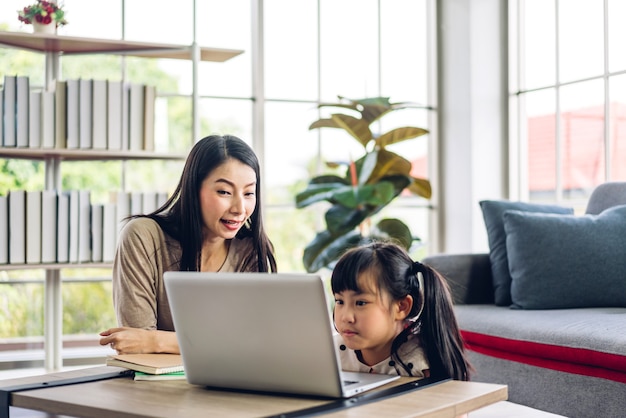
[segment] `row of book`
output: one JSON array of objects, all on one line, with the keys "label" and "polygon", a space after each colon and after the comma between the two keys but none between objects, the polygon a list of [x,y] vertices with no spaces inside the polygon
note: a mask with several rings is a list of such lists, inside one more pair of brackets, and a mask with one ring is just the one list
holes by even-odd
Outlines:
[{"label": "row of book", "polygon": [[91,201],[91,192],[87,190],[56,191],[52,190],[35,191],[11,190],[6,196],[0,196],[0,264],[28,264],[112,262],[115,254],[118,234],[124,218],[132,214],[150,213],[165,203],[168,194],[159,192],[128,192],[122,191],[111,193],[111,200],[106,203],[95,203]]},{"label": "row of book", "polygon": [[53,81],[51,90],[31,88],[29,76],[5,75],[0,99],[0,143],[1,147],[114,150],[154,151],[154,132],[156,88],[145,84],[85,78]]}]

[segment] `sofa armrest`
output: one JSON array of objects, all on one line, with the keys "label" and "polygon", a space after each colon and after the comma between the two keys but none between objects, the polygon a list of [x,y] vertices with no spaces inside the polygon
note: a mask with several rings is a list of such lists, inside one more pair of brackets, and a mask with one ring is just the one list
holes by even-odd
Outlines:
[{"label": "sofa armrest", "polygon": [[446,279],[449,285],[452,295],[455,304],[490,304],[494,303],[494,294],[492,282],[492,275],[489,254],[484,254],[444,254],[428,256],[422,260],[423,263],[429,265],[443,275]]}]

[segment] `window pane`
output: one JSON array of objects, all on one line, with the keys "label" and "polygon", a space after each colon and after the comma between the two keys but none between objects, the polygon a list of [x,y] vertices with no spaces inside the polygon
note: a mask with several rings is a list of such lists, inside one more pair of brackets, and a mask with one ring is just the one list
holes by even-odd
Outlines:
[{"label": "window pane", "polygon": [[565,82],[603,74],[603,59],[604,55],[603,40],[603,2],[590,0],[568,0],[559,2],[559,18],[560,64],[560,81]]},{"label": "window pane", "polygon": [[265,158],[264,170],[265,174],[264,183],[266,187],[267,197],[264,202],[271,204],[295,205],[295,194],[305,189],[311,175],[315,173],[318,145],[318,134],[317,130],[308,131],[308,126],[317,119],[317,108],[314,104],[268,102],[266,108],[266,123],[265,148],[264,152]]},{"label": "window pane", "polygon": [[378,46],[377,1],[373,0],[320,0],[321,6],[321,85],[322,97],[323,101],[335,101],[339,95],[351,98],[357,98],[378,96],[379,89],[378,82]]},{"label": "window pane", "polygon": [[395,101],[411,101],[426,104],[428,100],[427,70],[428,66],[427,20],[428,16],[427,4],[426,0],[402,0],[391,2],[381,2],[381,87],[382,95],[391,97]]},{"label": "window pane", "polygon": [[250,0],[242,0],[219,1],[215,0],[196,1],[197,5],[198,35],[197,41],[200,46],[244,50],[242,54],[222,63],[208,62],[201,62],[198,71],[198,90],[201,95],[236,97],[251,97],[252,76],[251,67],[252,63]]},{"label": "window pane", "polygon": [[522,12],[523,20],[521,29],[523,34],[521,63],[523,68],[521,89],[530,89],[542,86],[555,84],[556,53],[555,6],[554,0],[527,0],[522,2]]},{"label": "window pane", "polygon": [[252,123],[251,119],[252,111],[250,102],[241,100],[207,99],[202,99],[200,102],[200,108],[199,112],[200,120],[200,136],[197,140],[205,136],[213,134],[230,134],[238,137],[252,145]]},{"label": "window pane", "polygon": [[528,181],[529,193],[532,200],[554,199],[556,187],[556,139],[555,96],[554,89],[549,89],[525,94],[523,98],[521,127],[527,134]]},{"label": "window pane", "polygon": [[[129,40],[148,42],[153,42],[189,45],[193,40],[193,27],[192,23],[173,25],[173,22],[191,22],[193,14],[193,0],[177,0],[174,8],[170,0],[134,0],[125,2],[125,38]],[[99,8],[102,4],[94,2],[91,11]],[[91,14],[86,14],[83,19],[88,21]]]},{"label": "window pane", "polygon": [[626,53],[624,53],[624,41],[626,38],[626,26],[624,23],[624,18],[626,15],[626,3],[622,0],[608,0],[608,30],[609,38],[608,42],[609,58],[609,71],[613,72],[626,70]]},{"label": "window pane", "polygon": [[[32,359],[43,359],[43,311],[44,307],[43,270],[30,270],[20,271],[15,270],[11,271],[3,271],[0,283],[0,301],[2,308],[0,312],[0,369],[23,367],[32,367]],[[22,362],[16,359],[24,359]]]},{"label": "window pane", "polygon": [[[317,0],[298,1],[286,0],[270,0],[265,2],[265,20],[264,24],[265,48],[265,91],[268,98],[281,99],[317,100],[318,83],[317,79],[318,71],[317,49],[318,45],[317,30]],[[289,19],[284,18],[289,15]]]},{"label": "window pane", "polygon": [[268,236],[274,245],[276,253],[278,271],[283,271],[304,272],[305,270],[302,259],[304,249],[308,243],[312,241],[316,233],[316,228],[315,226],[318,213],[310,207],[299,209],[275,207],[270,206],[263,214]]},{"label": "window pane", "polygon": [[626,75],[621,75],[609,79],[611,98],[610,96],[609,135],[608,134],[611,153],[611,175],[610,179],[614,181],[626,181],[626,83]]},{"label": "window pane", "polygon": [[[112,39],[122,39],[122,0],[108,0],[106,3],[106,12],[99,16],[106,16],[106,18],[95,18],[98,14],[94,15],[94,10],[101,10],[103,5],[101,0],[65,0],[56,2],[64,5],[65,17],[69,23],[58,29],[58,33],[64,35],[84,37]],[[22,7],[28,4],[34,3],[34,1],[20,1]],[[139,4],[145,4],[145,0],[133,2]]]},{"label": "window pane", "polygon": [[564,191],[573,191],[590,189],[605,181],[604,114],[604,106],[603,83],[601,79],[562,87],[561,93],[562,178]]}]

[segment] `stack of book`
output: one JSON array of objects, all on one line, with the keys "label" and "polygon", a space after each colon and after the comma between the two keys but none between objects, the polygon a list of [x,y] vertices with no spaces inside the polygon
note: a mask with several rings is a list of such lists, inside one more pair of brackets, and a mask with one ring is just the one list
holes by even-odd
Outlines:
[{"label": "stack of book", "polygon": [[146,214],[152,212],[167,201],[167,194],[160,192],[112,192],[108,203],[91,203],[91,193],[87,190],[76,190],[59,192],[54,190],[36,191],[10,190],[7,196],[0,196],[0,264],[27,264],[109,262],[113,261],[117,244],[117,237],[124,218],[132,214]]},{"label": "stack of book", "polygon": [[80,79],[56,80],[53,90],[47,90],[31,88],[29,78],[25,76],[5,75],[0,93],[0,146],[7,147],[37,148],[150,151],[155,151],[155,110],[156,88],[149,85],[110,80]]},{"label": "stack of book", "polygon": [[134,371],[134,380],[185,380],[184,370],[181,356],[177,354],[119,354],[109,356],[106,361],[106,365],[126,368]]}]

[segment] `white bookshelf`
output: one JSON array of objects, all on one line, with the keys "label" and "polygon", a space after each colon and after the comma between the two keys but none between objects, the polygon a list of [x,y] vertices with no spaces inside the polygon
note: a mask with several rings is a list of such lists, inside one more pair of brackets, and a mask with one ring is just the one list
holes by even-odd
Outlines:
[{"label": "white bookshelf", "polygon": [[[197,70],[199,61],[224,62],[243,53],[241,50],[205,47],[201,47],[196,44],[188,45],[129,41],[125,40],[89,38],[47,34],[0,31],[0,47],[20,49],[45,54],[45,89],[49,88],[59,74],[59,63],[62,56],[85,54],[111,54],[149,58],[181,59],[192,61],[193,75],[193,132],[195,138],[198,133],[198,117]],[[111,263],[47,263],[43,264],[8,264],[0,265],[0,270],[45,269],[45,299],[44,326],[45,368],[49,371],[62,370],[62,307],[60,270],[68,268],[111,268]],[[28,159],[45,161],[45,190],[60,190],[60,165],[63,161],[128,160],[184,160],[186,155],[161,152],[116,150],[70,149],[40,149],[0,147],[0,158]]]}]

